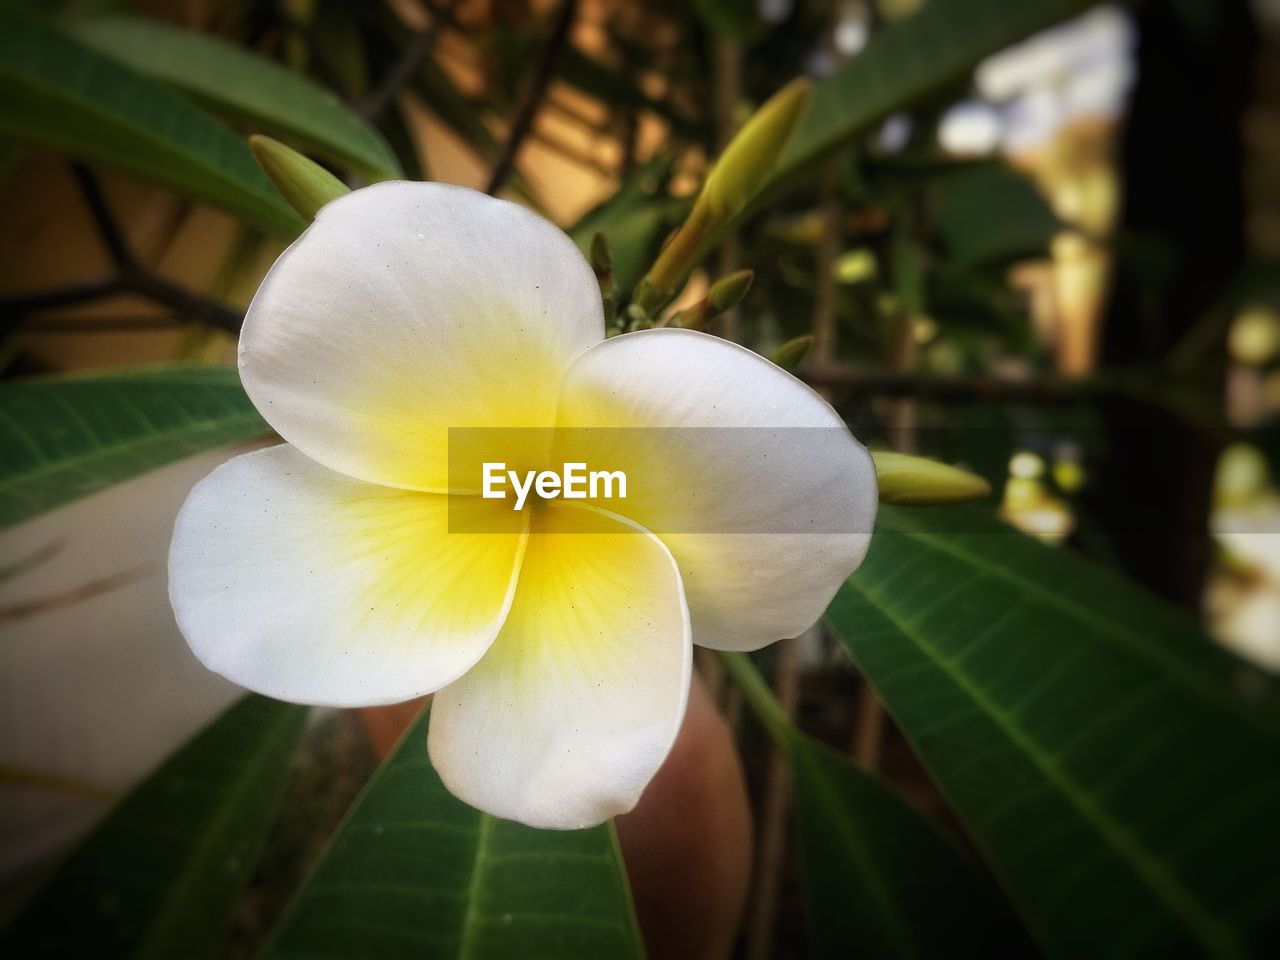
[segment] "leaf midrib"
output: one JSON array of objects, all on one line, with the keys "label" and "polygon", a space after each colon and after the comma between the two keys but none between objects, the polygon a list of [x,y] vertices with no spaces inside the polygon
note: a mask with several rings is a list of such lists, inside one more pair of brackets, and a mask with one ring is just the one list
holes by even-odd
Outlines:
[{"label": "leaf midrib", "polygon": [[[1066,615],[1122,642],[1125,647],[1159,670],[1200,693],[1204,699],[1222,707],[1273,739],[1280,739],[1280,733],[1267,724],[1259,723],[1259,715],[1228,694],[1214,682],[1186,666],[1179,658],[1168,654],[1168,648],[1151,645],[1142,635],[1095,613],[1087,607],[1062,598],[1036,581],[1019,574],[1013,569],[994,564],[896,516],[884,519],[891,529],[886,531],[909,537],[933,550],[946,554],[993,578],[1015,585],[1018,589]],[[1022,536],[1015,531],[1008,530],[1007,536]]]},{"label": "leaf midrib", "polygon": [[[918,946],[912,934],[910,918],[904,915],[879,871],[875,869],[874,857],[864,844],[858,831],[850,827],[839,795],[829,778],[821,775],[821,771],[815,771],[817,775],[811,778],[811,783],[816,789],[823,806],[828,807],[828,822],[834,823],[839,834],[853,852],[872,897],[880,907],[880,914],[884,919],[899,956],[920,956]],[[816,755],[819,748],[805,740],[798,732],[793,738],[790,747],[794,765],[797,760],[809,764],[812,771],[819,759]],[[808,751],[815,756],[800,757],[803,751]]]},{"label": "leaf midrib", "polygon": [[[391,164],[395,156],[389,155],[373,129],[361,122],[342,107],[340,101],[335,101],[321,117],[311,110],[301,111],[319,126],[342,127],[341,133],[349,142],[338,140],[317,144],[340,155],[345,163],[394,177],[398,172]],[[166,61],[150,62],[150,69],[135,65],[105,42],[101,47],[93,39],[94,22],[85,24],[89,31],[89,39],[76,35],[75,40],[97,53],[150,79],[176,88],[191,96],[254,118],[254,114],[240,103],[224,104],[208,99],[206,88],[189,82]],[[272,81],[288,85],[287,94],[310,96],[327,92],[323,88],[299,81],[300,77],[270,60],[229,45],[227,50],[256,61],[254,68],[269,74]],[[271,111],[271,120],[300,138],[316,144],[314,130],[300,124],[284,109]],[[149,31],[153,29],[150,21],[125,15],[107,15],[100,19],[107,22],[108,32],[133,25],[137,21],[144,23]],[[154,39],[161,40],[169,32],[184,34],[190,31],[165,25],[155,33]]]},{"label": "leaf midrib", "polygon": [[[1089,790],[1070,776],[1050,753],[1022,731],[1008,714],[974,683],[958,664],[940,653],[911,622],[903,618],[875,592],[859,583],[856,576],[847,582],[909,639],[981,710],[985,712],[1012,745],[1032,762],[1046,780],[1058,789],[1085,821],[1091,824],[1107,843],[1169,910],[1173,919],[1188,928],[1213,955],[1243,957],[1248,954],[1234,932],[1215,917],[1202,901],[1165,867],[1161,859],[1146,849],[1136,837],[1096,802]],[[903,731],[911,739],[908,727]]]},{"label": "leaf midrib", "polygon": [[[270,735],[260,739],[257,751],[251,754],[251,761],[241,768],[242,775],[236,780],[216,815],[203,831],[183,870],[167,889],[156,916],[163,917],[169,915],[172,903],[190,903],[190,887],[193,880],[209,875],[202,867],[211,858],[222,855],[215,845],[222,840],[228,822],[240,811],[244,796],[250,785],[257,780],[257,773],[267,760],[276,755],[280,740],[286,730],[306,716],[306,708],[290,705],[283,705],[271,727]],[[162,920],[153,927],[137,951],[137,957],[155,957],[159,960],[169,954],[153,952],[163,948],[170,935],[170,924]]]},{"label": "leaf midrib", "polygon": [[[0,493],[7,492],[19,486],[105,459],[110,459],[124,453],[158,442],[193,436],[203,432],[214,431],[241,424],[249,425],[262,420],[256,412],[232,415],[224,420],[208,421],[197,424],[189,424],[145,435],[110,446],[101,446],[94,450],[45,463],[31,470],[0,477]],[[269,432],[269,427],[263,424],[263,433]]]},{"label": "leaf midrib", "polygon": [[[152,135],[150,127],[131,116],[113,113],[100,107],[95,101],[82,97],[76,90],[57,86],[29,73],[16,72],[12,69],[0,70],[0,76],[34,96],[62,102],[93,116],[96,121],[117,124],[155,149],[167,149],[218,183],[241,191],[270,211],[281,227],[289,218],[289,212],[261,185],[231,173],[224,167],[209,162],[186,145]],[[121,72],[141,79],[145,84],[154,85],[153,81],[95,50],[83,46],[59,34],[57,38],[92,56],[104,59]],[[192,113],[232,136],[230,130],[221,126],[216,120],[199,113]],[[200,185],[183,176],[183,180],[198,189]],[[150,169],[156,169],[156,164],[144,164]]]},{"label": "leaf midrib", "polygon": [[467,887],[466,905],[463,915],[458,955],[461,960],[469,960],[474,957],[481,919],[480,911],[478,905],[483,886],[484,862],[488,856],[488,848],[494,824],[494,818],[482,812],[479,816],[479,822],[471,873]]}]

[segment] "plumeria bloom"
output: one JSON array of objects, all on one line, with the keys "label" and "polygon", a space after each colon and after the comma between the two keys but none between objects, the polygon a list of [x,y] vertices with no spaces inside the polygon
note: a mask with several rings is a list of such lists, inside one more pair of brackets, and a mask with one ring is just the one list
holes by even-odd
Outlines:
[{"label": "plumeria bloom", "polygon": [[[692,643],[723,650],[752,650],[810,627],[865,554],[878,500],[873,462],[828,404],[791,375],[739,345],[685,329],[653,329],[605,339],[601,300],[593,272],[565,233],[519,206],[457,187],[393,181],[359,190],[330,203],[271,269],[246,315],[238,356],[243,387],[285,443],[232,459],[196,486],[178,517],[170,556],[170,592],[179,625],[197,656],[211,669],[254,691],[288,701],[343,706],[386,704],[435,692],[427,744],[434,767],[452,793],[485,812],[544,828],[584,828],[631,809],[665,758],[681,725],[690,681]],[[577,459],[626,462],[636,496],[584,502],[532,496],[521,510],[461,487],[449,469],[451,427],[504,449],[466,449],[463,456],[531,470],[559,460],[540,437],[569,435]],[[803,457],[787,456],[789,436],[820,436]]]}]

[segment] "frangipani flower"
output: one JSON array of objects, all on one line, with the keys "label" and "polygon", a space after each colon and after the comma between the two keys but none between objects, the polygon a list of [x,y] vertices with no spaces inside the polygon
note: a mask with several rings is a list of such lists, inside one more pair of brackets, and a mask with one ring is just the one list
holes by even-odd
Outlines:
[{"label": "frangipani flower", "polygon": [[[384,704],[435,692],[428,742],[432,762],[451,792],[484,811],[539,827],[577,829],[629,810],[664,760],[681,724],[690,680],[692,643],[725,650],[753,650],[811,626],[866,551],[878,499],[872,460],[826,403],[792,376],[742,347],[692,330],[653,329],[607,339],[594,273],[559,229],[524,208],[453,186],[397,182],[368,187],[331,202],[272,268],[247,312],[238,360],[246,392],[287,443],[234,458],[196,486],[178,517],[170,558],[171,598],[182,632],[205,665],[246,687],[283,700],[345,706]],[[465,454],[522,468],[558,462],[542,437],[566,435],[578,458],[613,459],[647,475],[631,478],[637,496],[605,502],[531,497],[522,510],[459,488],[449,469],[450,428],[495,428],[492,438],[528,437],[504,450],[467,450]],[[802,458],[787,456],[788,436],[821,435]]]}]

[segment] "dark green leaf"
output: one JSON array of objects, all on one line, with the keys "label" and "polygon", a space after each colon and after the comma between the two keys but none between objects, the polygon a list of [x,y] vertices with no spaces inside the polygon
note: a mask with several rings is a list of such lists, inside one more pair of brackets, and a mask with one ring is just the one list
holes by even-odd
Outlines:
[{"label": "dark green leaf", "polygon": [[1047,952],[1057,956],[1268,955],[1280,942],[1280,836],[1273,823],[1280,804],[1280,703],[1275,682],[1213,647],[1195,626],[1111,573],[1005,529],[973,510],[914,512],[885,508],[867,562],[839,593],[828,614],[830,624],[940,784]]},{"label": "dark green leaf", "polygon": [[568,232],[584,254],[588,254],[595,232],[603,233],[609,245],[613,263],[614,282],[622,295],[628,294],[643,275],[668,231],[674,228],[687,211],[687,202],[667,199],[664,188],[670,172],[670,159],[660,158],[633,173],[611,197],[587,212]]},{"label": "dark green leaf", "polygon": [[244,393],[234,368],[191,365],[176,365],[109,374],[8,382],[0,385],[0,529],[168,463],[225,444],[265,434],[269,430]]},{"label": "dark green leaf", "polygon": [[609,824],[585,831],[539,831],[484,815],[450,796],[431,767],[426,752],[425,713],[374,777],[276,929],[265,951],[266,958],[348,958],[611,957],[638,957],[641,952],[621,864]]},{"label": "dark green leaf", "polygon": [[939,832],[939,828],[878,779],[799,731],[780,707],[757,670],[744,653],[720,653],[720,660],[775,742],[787,752],[791,762],[804,883],[811,928],[810,955],[828,957],[1026,956],[1033,952],[1025,934],[991,880]]},{"label": "dark green leaf", "polygon": [[83,844],[0,937],[0,954],[9,957],[78,957],[189,958],[218,956],[240,893],[250,875],[276,811],[307,710],[254,695],[240,701],[187,744],[133,792]]},{"label": "dark green leaf", "polygon": [[791,746],[796,811],[813,938],[811,956],[834,957],[860,956],[889,957],[996,956],[1003,958],[1034,955],[1033,949],[1014,914],[993,883],[925,818],[891,789],[828,748],[800,735]]},{"label": "dark green leaf", "polygon": [[864,50],[816,87],[809,111],[781,159],[774,180],[786,179],[824,154],[847,144],[896,111],[907,108],[922,97],[965,79],[970,70],[983,58],[1036,31],[1068,17],[1092,5],[1091,0],[961,0],[930,0],[916,13],[878,31]]},{"label": "dark green leaf", "polygon": [[1015,259],[1046,255],[1052,238],[1065,227],[1052,211],[1044,197],[1029,179],[1003,164],[973,165],[943,178],[938,185],[937,228],[955,263],[960,266],[993,265],[1002,266]]},{"label": "dark green leaf", "polygon": [[240,137],[177,94],[4,3],[0,6],[0,133],[15,140],[47,146],[87,161],[104,163],[177,190],[183,195],[202,200],[280,235],[291,238],[305,226],[258,169]]},{"label": "dark green leaf", "polygon": [[251,132],[270,133],[339,166],[352,170],[371,180],[393,179],[403,174],[397,160],[378,132],[331,93],[303,76],[262,57],[211,36],[140,17],[117,15],[85,19],[72,25],[75,36],[89,46],[147,76],[177,88],[213,109],[253,128]]}]

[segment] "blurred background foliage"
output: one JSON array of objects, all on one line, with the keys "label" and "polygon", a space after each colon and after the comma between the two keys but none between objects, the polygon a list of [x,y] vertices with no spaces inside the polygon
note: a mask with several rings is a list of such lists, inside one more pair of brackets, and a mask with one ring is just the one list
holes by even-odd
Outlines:
[{"label": "blurred background foliage", "polygon": [[[782,0],[619,3],[612,0],[249,0],[6,2],[0,4],[0,422],[2,721],[3,857],[13,954],[187,955],[188,948],[288,956],[627,954],[641,947],[608,829],[558,837],[495,823],[455,802],[408,755],[391,754],[340,828],[337,820],[375,764],[358,723],[249,698],[191,737],[236,697],[190,661],[164,604],[163,557],[173,513],[195,476],[265,430],[229,367],[239,321],[267,266],[304,225],[252,160],[244,135],[266,132],[318,160],[352,187],[389,178],[434,179],[502,193],[555,219],[587,253],[602,234],[622,305],[687,212],[711,163],[757,106],[798,74],[815,78],[815,97],[762,193],[707,248],[671,312],[698,306],[717,277],[753,270],[751,295],[710,324],[768,357],[797,336],[814,338],[799,369],[871,444],[961,463],[991,481],[998,516],[1040,541],[993,534],[991,511],[886,512],[870,559],[832,606],[827,626],[756,659],[701,664],[741,739],[757,815],[758,860],[739,954],[920,956],[963,952],[1270,955],[1280,946],[1280,706],[1280,492],[1280,8],[1267,0],[1153,0],[1130,7],[1063,0]],[[51,859],[96,823],[103,824],[58,872]],[[794,776],[798,831],[787,832],[786,777]],[[281,801],[306,828],[271,826]]]}]

